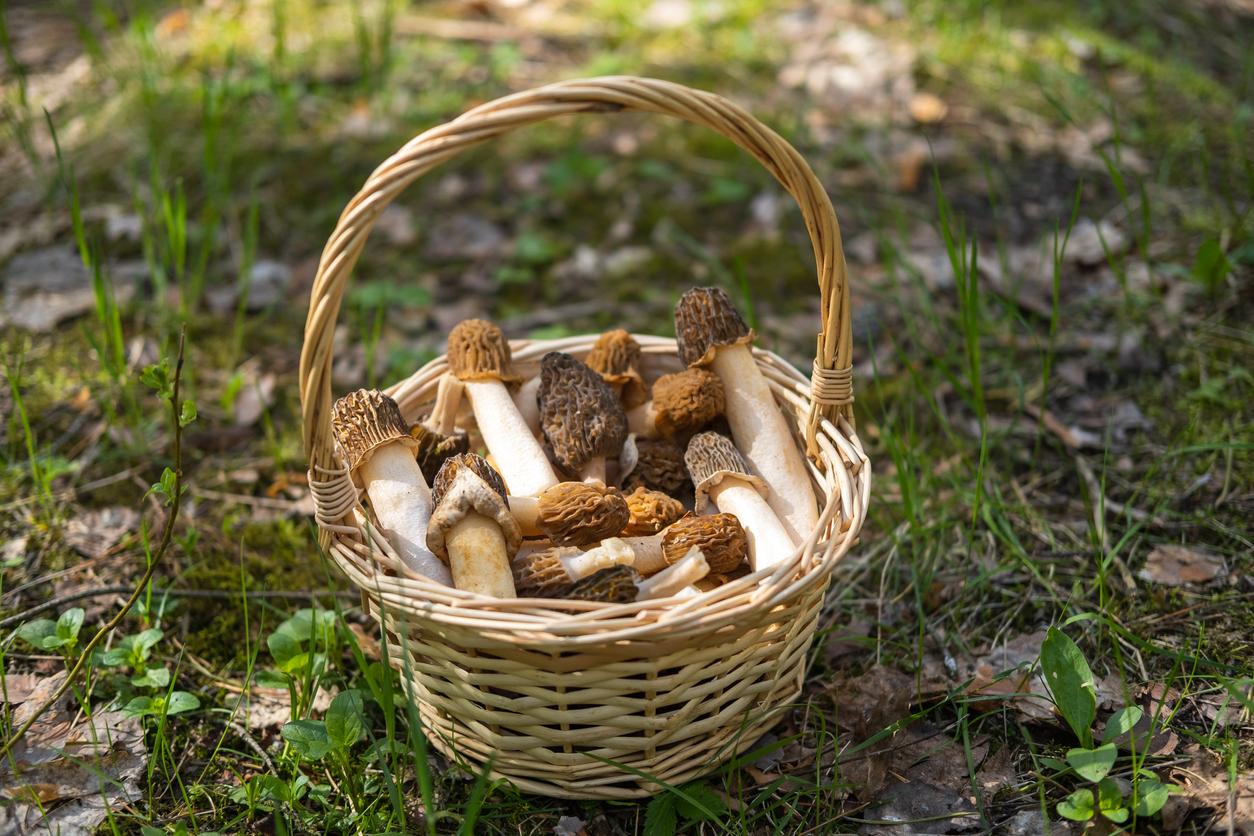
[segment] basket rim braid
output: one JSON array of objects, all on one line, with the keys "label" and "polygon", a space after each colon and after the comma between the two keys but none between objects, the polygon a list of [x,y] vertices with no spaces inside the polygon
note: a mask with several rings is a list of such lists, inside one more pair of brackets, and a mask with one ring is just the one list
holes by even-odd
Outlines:
[{"label": "basket rim braid", "polygon": [[[559,82],[483,104],[412,139],[376,169],[343,211],[323,251],[311,293],[299,370],[303,434],[320,543],[362,594],[364,607],[383,625],[390,658],[417,702],[427,735],[444,753],[485,764],[524,790],[566,798],[633,798],[702,774],[753,743],[800,691],[806,656],[833,568],[855,543],[868,507],[871,472],[853,421],[849,290],[836,215],[826,192],[800,154],[786,140],[723,97],[652,78],[606,77]],[[416,179],[462,151],[520,127],[569,113],[657,112],[711,128],[752,154],[797,201],[814,248],[821,302],[815,359],[810,380],[773,352],[753,348],[753,356],[807,456],[808,470],[824,499],[818,525],[789,559],[699,594],[626,604],[564,600],[491,598],[437,584],[406,569],[372,521],[336,447],[331,422],[334,327],[351,272],[380,213]],[[448,359],[442,356],[388,388],[407,420],[416,420],[433,399]],[[535,375],[540,357],[551,350],[586,356],[598,334],[550,340],[511,340],[515,369]],[[646,378],[680,368],[675,340],[635,334],[643,349]]]}]

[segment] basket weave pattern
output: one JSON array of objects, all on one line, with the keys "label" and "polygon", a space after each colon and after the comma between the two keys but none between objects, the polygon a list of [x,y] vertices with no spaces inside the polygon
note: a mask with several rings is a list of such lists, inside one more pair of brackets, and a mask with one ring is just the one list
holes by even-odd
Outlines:
[{"label": "basket weave pattern", "polygon": [[[697,777],[751,745],[800,691],[807,653],[831,571],[858,537],[870,492],[870,467],[852,423],[848,289],[836,218],[826,194],[805,162],[788,143],[726,99],[662,81],[607,77],[557,84],[487,103],[412,140],[377,169],[344,211],[322,255],[312,294],[300,367],[303,428],[321,543],[362,594],[366,609],[385,627],[390,660],[401,672],[432,742],[448,755],[483,764],[527,791],[568,798],[633,798]],[[377,529],[335,448],[330,425],[332,345],[335,321],[351,272],[374,222],[389,202],[418,177],[459,152],[522,125],[569,113],[638,110],[667,114],[713,128],[753,154],[798,201],[814,246],[823,304],[812,381],[770,352],[753,351],[779,405],[810,455],[812,476],[825,502],[818,527],[789,560],[692,597],[624,604],[489,598],[432,583],[407,571]],[[448,362],[442,356],[388,390],[411,421],[428,409]],[[512,342],[516,370],[529,377],[549,350],[585,356],[597,337]],[[644,350],[646,379],[680,369],[674,339],[636,335]]]}]

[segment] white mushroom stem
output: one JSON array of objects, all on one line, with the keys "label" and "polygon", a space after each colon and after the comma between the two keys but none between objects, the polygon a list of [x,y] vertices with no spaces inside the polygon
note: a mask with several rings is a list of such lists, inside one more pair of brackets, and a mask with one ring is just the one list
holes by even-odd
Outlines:
[{"label": "white mushroom stem", "polygon": [[642,575],[650,576],[665,570],[668,566],[664,556],[662,545],[662,534],[621,538],[623,542],[632,549],[636,557],[632,564]]},{"label": "white mushroom stem", "polygon": [[658,435],[655,422],[656,413],[653,407],[653,402],[651,400],[631,408],[626,411],[629,432],[643,438],[654,438]]},{"label": "white mushroom stem", "polygon": [[540,386],[540,376],[537,374],[524,382],[516,391],[513,396],[513,400],[520,415],[534,436],[540,432],[540,412],[538,402],[538,394]]},{"label": "white mushroom stem", "polygon": [[674,595],[707,575],[710,569],[701,550],[695,547],[674,564],[637,584],[637,600],[644,600],[668,597]]},{"label": "white mushroom stem", "polygon": [[508,498],[509,508],[520,528],[524,537],[536,536],[542,533],[539,527],[539,508],[540,502],[538,496],[524,496],[511,494]]},{"label": "white mushroom stem", "polygon": [[391,443],[375,448],[358,469],[380,528],[407,568],[440,584],[453,585],[453,579],[447,566],[426,545],[427,528],[432,509],[431,493],[411,450],[403,444]]},{"label": "white mushroom stem", "polygon": [[445,541],[449,556],[453,584],[459,589],[499,598],[511,598],[516,597],[505,540],[500,527],[494,520],[476,513],[469,513],[448,531]]},{"label": "white mushroom stem", "polygon": [[433,411],[424,423],[424,428],[445,436],[452,435],[456,428],[456,419],[461,403],[464,388],[464,384],[451,373],[447,373],[439,380]]},{"label": "white mushroom stem", "polygon": [[476,380],[463,383],[474,412],[476,423],[487,447],[497,464],[502,477],[512,494],[536,496],[559,481],[540,445],[520,414],[504,384],[496,380]]},{"label": "white mushroom stem", "polygon": [[747,534],[750,565],[755,571],[778,563],[792,555],[795,550],[795,545],[777,514],[757,490],[744,480],[728,475],[707,490],[710,499],[720,511],[735,515]]},{"label": "white mushroom stem", "polygon": [[587,483],[595,483],[606,484],[606,456],[594,456],[586,461],[580,471],[581,480]]},{"label": "white mushroom stem", "polygon": [[605,568],[618,564],[635,565],[636,553],[622,538],[607,538],[598,547],[572,555],[559,555],[558,558],[573,581],[577,580]]},{"label": "white mushroom stem", "polygon": [[[793,544],[798,544],[810,536],[818,522],[817,500],[801,453],[794,441],[785,418],[776,403],[769,386],[745,344],[719,347],[715,352],[711,367],[723,382],[726,392],[726,416],[736,445],[752,468],[769,486],[769,501]],[[749,524],[742,518],[741,522],[748,530]]]}]

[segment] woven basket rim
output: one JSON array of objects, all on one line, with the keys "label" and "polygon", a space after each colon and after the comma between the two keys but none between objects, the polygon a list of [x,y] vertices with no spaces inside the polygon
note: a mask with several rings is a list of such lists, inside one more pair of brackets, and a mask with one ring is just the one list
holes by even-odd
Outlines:
[{"label": "woven basket rim", "polygon": [[[770,608],[803,593],[809,585],[823,582],[856,540],[869,491],[869,471],[861,473],[862,496],[852,497],[843,490],[824,489],[826,500],[817,527],[788,560],[691,597],[675,597],[625,604],[539,599],[500,599],[444,586],[404,569],[399,560],[390,558],[391,547],[364,515],[360,491],[355,492],[360,544],[348,542],[349,531],[337,531],[331,549],[357,586],[391,610],[437,625],[479,629],[485,640],[563,648],[617,641],[648,641],[677,635],[677,631],[706,633],[728,628],[748,611]],[[856,434],[845,421],[842,427],[823,419],[818,430],[825,471],[811,467],[811,477],[850,475],[871,467]],[[752,352],[793,427],[800,429],[808,389],[805,377],[776,353],[755,347]],[[407,420],[416,420],[433,396],[439,379],[447,370],[447,357],[443,354],[384,390],[398,401]],[[549,351],[564,351],[581,358],[600,335],[588,334],[549,340],[514,340],[510,342],[516,364],[525,368]],[[674,338],[634,333],[648,362],[679,362]],[[352,560],[346,553],[353,550],[361,560]],[[374,571],[362,572],[363,561]]]}]

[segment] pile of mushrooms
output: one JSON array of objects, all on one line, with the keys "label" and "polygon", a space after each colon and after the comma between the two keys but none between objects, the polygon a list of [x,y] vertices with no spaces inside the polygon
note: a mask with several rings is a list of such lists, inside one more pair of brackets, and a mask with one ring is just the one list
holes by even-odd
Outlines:
[{"label": "pile of mushrooms", "polygon": [[818,499],[800,446],[749,349],[755,336],[722,289],[697,287],[684,294],[675,308],[678,359],[665,373],[626,330],[607,331],[584,356],[552,351],[521,375],[501,328],[483,319],[464,320],[449,333],[447,364],[429,413],[409,424],[397,403],[382,391],[358,390],[335,402],[332,418],[340,453],[370,510],[370,521],[393,548],[402,573],[484,596],[621,603],[696,595],[746,574],[787,562],[818,525]]}]

